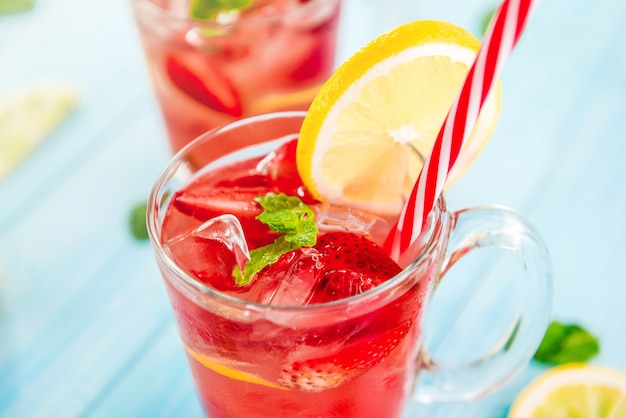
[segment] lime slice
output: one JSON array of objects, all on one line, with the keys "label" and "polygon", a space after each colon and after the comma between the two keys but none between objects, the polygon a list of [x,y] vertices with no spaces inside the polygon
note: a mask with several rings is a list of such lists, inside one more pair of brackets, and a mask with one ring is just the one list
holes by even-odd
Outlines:
[{"label": "lime slice", "polygon": [[62,85],[38,85],[9,93],[0,99],[0,180],[7,175],[35,149],[46,137],[51,132],[64,120],[75,107],[77,102],[77,94],[73,88]]}]

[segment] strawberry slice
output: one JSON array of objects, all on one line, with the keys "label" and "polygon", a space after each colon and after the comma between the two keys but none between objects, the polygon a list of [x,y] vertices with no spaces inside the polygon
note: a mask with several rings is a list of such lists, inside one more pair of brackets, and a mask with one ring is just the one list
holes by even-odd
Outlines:
[{"label": "strawberry slice", "polygon": [[261,174],[256,174],[252,173],[246,176],[227,179],[221,180],[214,184],[216,187],[233,188],[267,188],[271,187],[272,180],[269,176]]},{"label": "strawberry slice", "polygon": [[205,221],[223,214],[231,214],[237,217],[240,222],[249,247],[251,249],[271,243],[278,234],[270,230],[266,225],[254,218],[262,213],[262,207],[253,199],[260,196],[277,190],[267,187],[251,187],[247,188],[233,187],[211,187],[192,190],[184,190],[177,193],[173,200],[174,207],[183,213],[201,221]]},{"label": "strawberry slice", "polygon": [[401,343],[411,327],[412,321],[407,320],[393,328],[372,337],[361,338],[357,341],[346,344],[339,353],[324,357],[294,362],[284,367],[278,380],[280,384],[288,388],[308,392],[318,392],[335,388],[357,377],[369,369],[379,364],[392,353],[395,348]]},{"label": "strawberry slice", "polygon": [[[242,116],[242,106],[234,89],[227,79],[213,66],[208,62],[203,63],[202,75],[202,79],[182,64],[172,56],[168,56],[165,61],[166,71],[172,82],[187,95],[206,106],[218,112],[227,114],[236,117]],[[206,85],[210,82],[210,86]]]},{"label": "strawberry slice", "polygon": [[322,289],[317,291],[311,303],[319,303],[332,301],[356,295],[372,289],[393,277],[401,271],[401,267],[396,263],[377,245],[363,236],[347,232],[329,232],[319,237],[315,247],[320,253],[319,261],[323,264],[324,274],[321,285]]},{"label": "strawberry slice", "polygon": [[322,75],[331,73],[334,63],[334,50],[325,44],[317,44],[309,54],[290,74],[291,79],[298,81],[312,80],[318,78]]}]

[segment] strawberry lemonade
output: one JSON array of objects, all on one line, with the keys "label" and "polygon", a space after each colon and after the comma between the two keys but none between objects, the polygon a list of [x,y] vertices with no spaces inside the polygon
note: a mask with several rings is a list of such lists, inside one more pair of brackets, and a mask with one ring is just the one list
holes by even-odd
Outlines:
[{"label": "strawberry lemonade", "polygon": [[[162,190],[163,211],[160,243],[168,261],[160,263],[183,343],[202,403],[211,418],[264,417],[399,417],[416,372],[419,332],[425,297],[435,279],[440,250],[430,249],[421,264],[406,272],[378,246],[394,219],[358,210],[320,202],[311,197],[296,171],[296,149],[301,113],[286,113],[240,121],[236,126],[208,134],[184,150],[170,178],[172,190]],[[202,149],[211,149],[216,158],[198,163],[197,156]],[[433,229],[441,228],[441,221],[433,220]],[[265,141],[255,147],[244,147],[259,141]],[[241,144],[232,145],[236,136]],[[234,153],[224,150],[237,147]]]},{"label": "strawberry lemonade", "polygon": [[[395,224],[433,142],[475,56],[479,43],[470,33],[446,22],[423,21],[404,25],[370,43],[341,66],[324,85],[307,112],[272,113],[239,120],[198,137],[175,156],[154,185],[147,208],[148,229],[202,404],[211,418],[288,417],[399,418],[410,396],[427,401],[471,399],[493,391],[516,373],[536,349],[549,318],[550,274],[546,247],[527,222],[511,211],[487,207],[447,213],[443,196],[438,198],[419,235],[411,239],[411,247],[396,261],[383,250],[386,237]],[[475,249],[491,245],[519,253],[526,275],[522,275],[530,297],[519,303],[525,319],[510,327],[514,335],[497,335],[494,341],[507,341],[507,347],[490,349],[484,357],[456,369],[438,369],[430,360],[427,369],[420,360],[431,357],[422,344],[422,320],[434,285],[455,262]],[[499,88],[487,98],[480,118],[454,166],[457,178],[475,158],[493,130],[499,107]],[[418,374],[423,395],[413,392]]]},{"label": "strawberry lemonade", "polygon": [[333,72],[340,7],[340,0],[226,0],[218,2],[207,0],[131,0],[154,87],[169,134],[171,149],[177,151],[194,138],[210,129],[246,116],[277,110],[306,110],[321,86]]}]

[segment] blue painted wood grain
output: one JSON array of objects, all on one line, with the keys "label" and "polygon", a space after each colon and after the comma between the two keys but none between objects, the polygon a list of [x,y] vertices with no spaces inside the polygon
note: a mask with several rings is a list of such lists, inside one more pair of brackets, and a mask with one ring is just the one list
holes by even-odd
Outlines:
[{"label": "blue painted wood grain", "polygon": [[[165,294],[148,244],[132,241],[127,228],[129,208],[143,199],[168,158],[163,127],[148,81],[145,65],[127,1],[83,2],[76,0],[39,0],[31,12],[0,17],[0,93],[42,81],[66,81],[79,90],[82,102],[73,116],[0,186],[0,417],[201,417],[201,413]],[[626,371],[626,303],[626,220],[626,164],[626,31],[626,3],[617,0],[579,1],[554,0],[541,2],[503,74],[504,102],[494,137],[461,181],[447,194],[451,209],[489,203],[505,204],[527,216],[542,233],[553,257],[555,283],[554,318],[582,323],[601,338],[602,352],[593,362]],[[374,0],[347,0],[339,55],[343,59],[372,37],[404,21],[426,18],[447,19],[480,34],[480,22],[496,1],[398,1],[407,9],[397,14]],[[410,406],[405,417],[502,417],[523,386],[545,369],[531,363],[521,374],[495,395],[464,405]]]}]

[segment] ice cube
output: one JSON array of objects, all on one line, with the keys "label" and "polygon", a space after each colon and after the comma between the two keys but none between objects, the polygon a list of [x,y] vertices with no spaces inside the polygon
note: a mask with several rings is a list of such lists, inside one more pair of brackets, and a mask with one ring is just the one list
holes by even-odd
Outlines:
[{"label": "ice cube", "polygon": [[283,144],[277,149],[267,154],[264,158],[260,160],[256,167],[257,171],[262,174],[268,176],[273,180],[277,180],[281,177],[290,178],[299,178],[296,162],[297,136],[294,137]]},{"label": "ice cube", "polygon": [[249,257],[249,253],[239,221],[232,215],[221,215],[203,223],[190,232],[182,233],[165,242],[165,249],[180,268],[187,272],[198,282],[219,291],[229,292],[238,290],[233,277],[232,272],[235,265],[243,265]]},{"label": "ice cube", "polygon": [[176,17],[185,19],[189,17],[189,6],[190,0],[168,0],[165,6],[170,13]]},{"label": "ice cube", "polygon": [[231,32],[231,28],[225,27],[206,28],[200,27],[193,27],[185,33],[185,41],[195,48],[207,50],[215,53],[218,51],[222,51],[222,45],[225,41],[218,39],[225,37]]},{"label": "ice cube", "polygon": [[282,24],[288,27],[304,30],[313,31],[330,21],[336,14],[337,5],[333,2],[313,2],[310,4],[299,4],[288,13],[283,13]]},{"label": "ice cube", "polygon": [[314,248],[303,248],[283,255],[278,262],[268,267],[257,274],[252,284],[248,295],[256,302],[274,305],[284,305],[297,306],[307,304],[316,290],[323,275],[323,267],[319,261],[319,252]]},{"label": "ice cube", "polygon": [[224,214],[211,219],[207,221],[194,230],[190,235],[202,238],[221,242],[235,255],[236,263],[242,271],[246,261],[250,259],[250,255],[241,224],[235,216],[228,214]]},{"label": "ice cube", "polygon": [[390,219],[379,216],[353,208],[339,206],[328,203],[322,203],[314,208],[316,215],[316,222],[320,232],[343,231],[350,232],[360,235],[367,235],[371,240],[379,245],[383,243],[392,226]]},{"label": "ice cube", "polygon": [[237,27],[237,31],[228,36],[229,47],[239,50],[247,49],[245,54],[223,53],[220,65],[223,73],[228,74],[230,79],[239,90],[246,91],[246,97],[262,97],[266,94],[288,92],[294,89],[297,83],[293,76],[294,71],[309,63],[316,50],[320,45],[318,39],[308,34],[295,34],[291,31],[283,28],[273,26],[269,21],[262,25],[244,25]]}]

